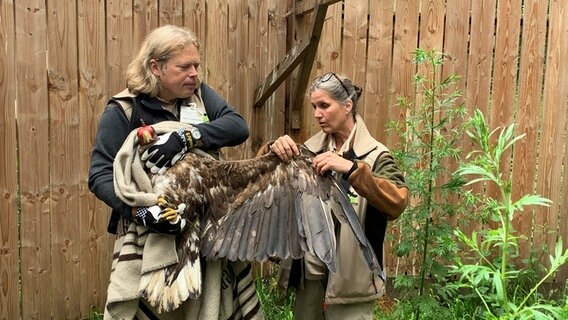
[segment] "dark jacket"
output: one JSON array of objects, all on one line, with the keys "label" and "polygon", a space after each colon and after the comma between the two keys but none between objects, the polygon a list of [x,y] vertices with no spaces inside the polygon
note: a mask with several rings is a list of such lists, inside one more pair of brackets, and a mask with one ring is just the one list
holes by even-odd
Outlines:
[{"label": "dark jacket", "polygon": [[[149,125],[168,120],[179,121],[174,114],[162,108],[158,99],[142,94],[133,98],[131,102],[133,106],[131,121],[124,111],[113,98],[109,101],[100,119],[90,163],[88,184],[90,191],[94,193],[96,197],[112,208],[112,212],[107,231],[114,234],[117,232],[117,226],[120,217],[129,218],[131,214],[131,208],[120,200],[115,193],[113,182],[113,163],[115,156],[130,132],[140,126],[140,118]],[[210,122],[195,125],[201,132],[204,150],[214,150],[228,146],[234,146],[244,142],[249,137],[249,128],[242,116],[208,85],[202,83],[200,87],[201,97]]]}]

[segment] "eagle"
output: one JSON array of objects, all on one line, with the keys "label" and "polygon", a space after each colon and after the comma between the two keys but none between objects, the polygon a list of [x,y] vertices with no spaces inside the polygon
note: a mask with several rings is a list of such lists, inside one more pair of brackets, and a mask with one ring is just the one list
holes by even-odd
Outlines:
[{"label": "eagle", "polygon": [[141,294],[155,307],[162,311],[172,311],[188,298],[195,299],[201,294],[201,259],[212,260],[227,259],[231,261],[255,261],[262,262],[272,259],[300,259],[308,252],[318,257],[332,273],[336,271],[336,221],[346,226],[343,232],[353,232],[359,243],[360,250],[370,269],[382,276],[381,267],[359,221],[358,216],[340,184],[331,174],[318,175],[312,167],[313,153],[300,145],[301,154],[290,161],[282,161],[272,152],[252,159],[225,161],[216,159],[198,152],[188,152],[186,156],[163,174],[150,175],[154,194],[162,196],[170,203],[176,206],[186,204],[182,216],[186,221],[186,227],[176,238],[176,247],[179,263],[157,270],[144,281]]}]

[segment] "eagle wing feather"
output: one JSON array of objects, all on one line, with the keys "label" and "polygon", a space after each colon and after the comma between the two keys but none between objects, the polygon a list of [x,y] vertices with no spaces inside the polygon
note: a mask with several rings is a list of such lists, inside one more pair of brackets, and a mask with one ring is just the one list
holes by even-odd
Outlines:
[{"label": "eagle wing feather", "polygon": [[[158,294],[153,290],[151,304],[167,311],[175,309],[185,299],[198,297],[201,292],[201,282],[194,279],[201,277],[199,257],[214,260],[226,258],[230,260],[265,261],[270,258],[301,258],[306,251],[316,256],[334,273],[336,269],[336,245],[333,215],[342,223],[347,224],[355,235],[369,268],[376,272],[382,273],[374,252],[366,237],[357,215],[337,182],[331,175],[319,176],[311,167],[314,154],[302,148],[302,154],[285,163],[272,153],[252,159],[236,161],[222,161],[189,153],[165,174],[153,177],[154,192],[164,196],[176,205],[183,203],[187,206],[182,216],[190,223],[177,240],[179,263],[166,268],[164,276],[164,293],[180,287],[185,292]],[[191,279],[190,283],[174,283],[185,279]]]}]

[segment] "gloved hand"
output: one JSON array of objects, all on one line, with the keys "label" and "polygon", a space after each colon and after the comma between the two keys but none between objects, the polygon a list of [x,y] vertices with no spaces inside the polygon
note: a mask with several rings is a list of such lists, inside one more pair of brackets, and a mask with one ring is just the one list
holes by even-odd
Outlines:
[{"label": "gloved hand", "polygon": [[140,207],[136,208],[136,216],[139,222],[154,232],[163,234],[176,235],[183,231],[186,225],[186,220],[181,217],[181,215],[187,206],[183,203],[177,206],[169,204],[163,197],[159,197],[158,204],[148,207]]},{"label": "gloved hand", "polygon": [[146,167],[153,173],[163,174],[167,168],[171,167],[178,161],[183,158],[188,149],[187,143],[183,133],[184,132],[181,128],[180,131],[167,133],[159,136],[158,141],[146,149],[140,159],[145,162]]}]

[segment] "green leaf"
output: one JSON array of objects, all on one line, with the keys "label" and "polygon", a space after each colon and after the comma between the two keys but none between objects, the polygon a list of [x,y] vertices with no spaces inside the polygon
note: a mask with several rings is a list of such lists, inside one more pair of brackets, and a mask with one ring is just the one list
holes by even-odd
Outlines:
[{"label": "green leaf", "polygon": [[406,288],[412,288],[416,287],[416,279],[414,276],[404,275],[399,275],[397,276],[396,276],[393,283],[395,288],[397,289]]},{"label": "green leaf", "polygon": [[401,257],[407,255],[413,249],[413,245],[411,241],[407,239],[403,240],[396,246],[396,253],[398,257]]},{"label": "green leaf", "polygon": [[[479,178],[472,181],[476,181],[475,182],[482,181],[490,180],[493,181],[497,181],[497,179],[491,172],[480,166],[476,165],[466,165],[468,166],[463,166],[456,171],[456,174],[463,176],[466,175],[477,175],[482,176]],[[466,183],[466,185],[468,185],[473,183],[475,183],[470,181],[471,182]]]},{"label": "green leaf", "polygon": [[493,285],[496,292],[497,298],[500,302],[505,300],[505,293],[501,279],[501,274],[499,270],[496,270],[493,276]]},{"label": "green leaf", "polygon": [[511,205],[517,210],[521,210],[522,211],[524,206],[536,205],[540,206],[544,206],[548,207],[553,202],[549,199],[545,198],[538,195],[526,195]]}]

